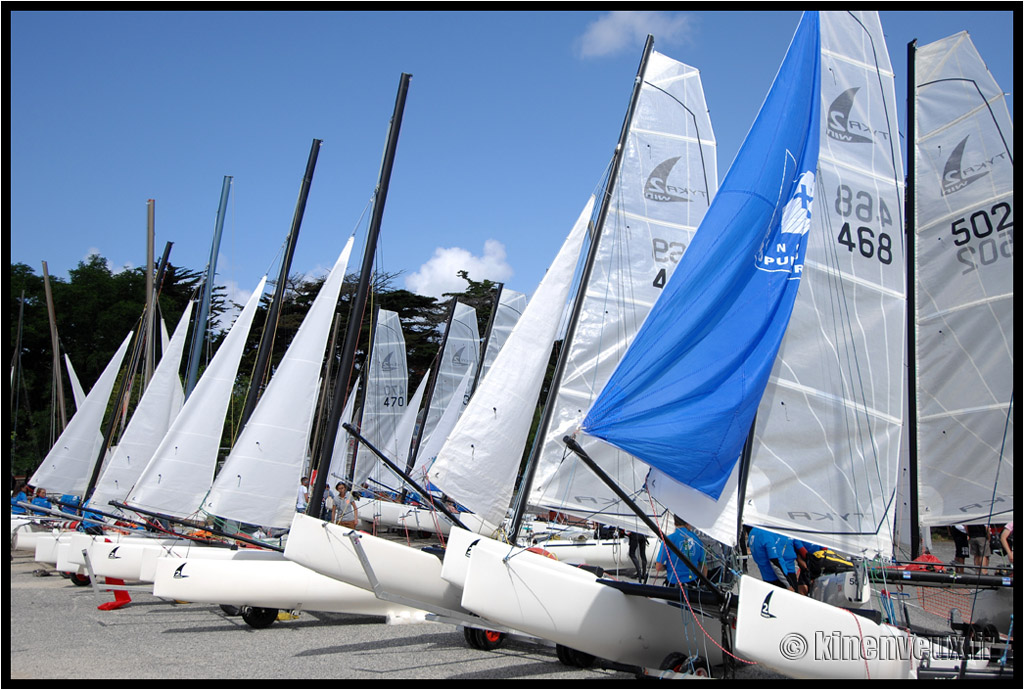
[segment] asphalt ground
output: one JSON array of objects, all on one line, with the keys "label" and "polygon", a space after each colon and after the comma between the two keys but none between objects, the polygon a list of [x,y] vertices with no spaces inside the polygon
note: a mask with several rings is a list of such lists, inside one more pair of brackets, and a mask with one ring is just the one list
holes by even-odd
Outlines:
[{"label": "asphalt ground", "polygon": [[[427,622],[389,625],[380,617],[303,611],[295,620],[279,620],[264,630],[251,629],[240,617],[227,615],[219,606],[165,601],[144,592],[132,592],[132,603],[116,611],[100,611],[96,606],[113,598],[111,593],[96,595],[91,587],[79,587],[54,572],[41,578],[33,573],[41,567],[28,552],[14,551],[10,565],[10,612],[8,677],[11,681],[38,679],[106,679],[124,681],[147,679],[355,679],[386,682],[409,679],[440,679],[474,682],[492,679],[531,684],[578,680],[635,683],[632,671],[605,667],[579,668],[562,665],[553,646],[535,640],[511,638],[495,651],[481,651],[468,646],[461,630],[445,623]],[[782,677],[757,666],[741,668],[736,680],[773,679]],[[941,629],[942,619],[924,616]]]}]

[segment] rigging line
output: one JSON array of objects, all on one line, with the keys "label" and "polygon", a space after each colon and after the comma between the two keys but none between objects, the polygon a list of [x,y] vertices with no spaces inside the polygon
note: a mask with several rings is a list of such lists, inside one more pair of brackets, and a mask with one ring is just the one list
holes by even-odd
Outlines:
[{"label": "rigging line", "polygon": [[[992,498],[990,501],[988,520],[986,523],[986,530],[990,532],[985,537],[990,540],[991,536],[989,524],[993,515],[993,511],[998,485],[999,472],[1004,455],[1009,424],[1012,417],[1013,392],[1011,391],[1002,440],[999,457],[996,467],[996,475],[993,483]],[[980,592],[980,584],[976,584],[974,594],[972,598],[971,619],[973,620],[977,598]]]},{"label": "rigging line", "polygon": [[[829,252],[828,258],[836,269],[835,275],[830,272],[828,277],[833,285],[833,293],[838,299],[838,305],[843,307],[837,318],[833,301],[833,322],[842,328],[836,329],[848,334],[847,340],[852,346],[845,351],[851,379],[857,382],[859,399],[864,401],[865,407],[867,403],[866,387],[860,362],[862,358],[857,355],[856,338],[852,328],[848,328],[853,322],[850,310],[851,301],[846,295],[845,285],[840,278],[842,274],[839,270],[838,249],[833,245],[826,247]],[[870,417],[866,414],[862,416],[855,413],[854,419],[857,423],[858,433],[851,434],[850,438],[866,438],[869,444],[877,482],[884,498],[885,487],[879,467],[879,450],[870,427]],[[860,488],[856,474],[857,464],[852,462],[851,467],[854,472],[852,488],[858,506],[860,506]],[[876,533],[879,523],[875,503],[872,500],[869,506]],[[830,236],[834,229],[829,215],[825,213],[824,222]],[[883,519],[891,530],[891,517],[887,508]],[[824,183],[819,176],[822,192],[824,199]],[[859,429],[863,420],[865,428]],[[870,490],[870,482],[866,486]]]}]

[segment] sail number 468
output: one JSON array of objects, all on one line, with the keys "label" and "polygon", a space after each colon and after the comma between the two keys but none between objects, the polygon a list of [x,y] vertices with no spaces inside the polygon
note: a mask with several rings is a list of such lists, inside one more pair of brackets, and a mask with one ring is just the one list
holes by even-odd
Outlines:
[{"label": "sail number 468", "polygon": [[[883,198],[879,197],[877,206],[878,210],[876,215],[874,198],[868,191],[858,190],[855,194],[849,185],[842,184],[837,186],[834,207],[837,214],[848,218],[852,216],[857,220],[863,222],[878,221],[882,227],[892,224],[892,216]],[[850,222],[845,222],[840,230],[837,240],[851,252],[856,250],[864,257],[869,259],[875,257],[882,263],[887,265],[892,262],[892,240],[890,235],[884,232],[876,232],[871,228],[863,225],[853,228]]]}]

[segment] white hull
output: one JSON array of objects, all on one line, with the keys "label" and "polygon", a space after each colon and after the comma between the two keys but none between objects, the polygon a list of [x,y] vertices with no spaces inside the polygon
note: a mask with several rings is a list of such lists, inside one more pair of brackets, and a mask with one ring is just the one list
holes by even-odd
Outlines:
[{"label": "white hull", "polygon": [[747,576],[741,576],[736,626],[735,652],[739,657],[757,662],[780,673],[794,678],[879,679],[904,679],[916,677],[913,649],[914,638],[904,631],[889,625],[877,624],[853,613]]},{"label": "white hull", "polygon": [[157,559],[155,566],[153,594],[161,598],[193,602],[269,608],[388,616],[390,620],[423,620],[423,612],[377,599],[372,592],[326,577],[285,559],[276,552],[234,551],[234,559],[222,559],[165,557]]},{"label": "white hull", "polygon": [[42,537],[51,535],[53,531],[53,523],[42,523],[28,519],[11,516],[11,550],[35,551],[38,540]]},{"label": "white hull", "polygon": [[435,533],[448,534],[451,525],[441,513],[410,505],[374,499],[364,498],[356,501],[359,518],[369,523],[388,528]]},{"label": "white hull", "polygon": [[662,601],[628,595],[598,582],[595,576],[582,569],[488,539],[482,539],[471,549],[461,604],[466,608],[491,621],[607,660],[649,668],[658,668],[669,654],[697,647],[711,666],[721,663],[720,643],[722,635],[721,625],[715,617],[700,617],[699,622],[711,639],[704,636],[690,612]]},{"label": "white hull", "polygon": [[382,595],[397,597],[433,612],[454,613],[460,616],[473,617],[459,605],[462,594],[460,589],[441,578],[441,561],[435,556],[420,550],[329,523],[301,514],[296,514],[292,524],[284,554],[287,559],[328,577],[372,592],[374,587],[362,565],[348,534],[355,533],[371,567]]},{"label": "white hull", "polygon": [[[145,539],[135,539],[120,541],[109,541],[104,538],[96,538],[87,549],[93,572],[96,576],[116,578],[126,580],[138,580],[151,582],[153,564],[157,558],[167,555],[187,556],[190,551],[199,548],[187,540]],[[208,548],[213,551],[231,552],[228,548]],[[148,563],[149,575],[145,575]]]},{"label": "white hull", "polygon": [[70,544],[71,537],[71,533],[51,533],[49,534],[39,534],[35,541],[34,551],[35,553],[34,560],[37,562],[52,565],[56,565],[58,558],[58,548],[60,543]]}]

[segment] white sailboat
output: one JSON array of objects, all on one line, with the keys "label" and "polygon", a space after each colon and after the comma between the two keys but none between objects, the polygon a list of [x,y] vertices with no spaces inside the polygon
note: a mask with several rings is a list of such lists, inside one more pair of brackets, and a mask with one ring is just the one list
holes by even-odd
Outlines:
[{"label": "white sailboat", "polygon": [[168,344],[163,349],[160,361],[117,446],[99,478],[93,494],[88,497],[88,504],[109,511],[109,500],[123,501],[147,465],[183,404],[183,394],[179,373],[179,369],[192,308],[189,301]]}]

